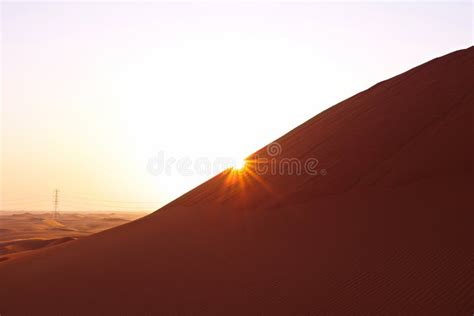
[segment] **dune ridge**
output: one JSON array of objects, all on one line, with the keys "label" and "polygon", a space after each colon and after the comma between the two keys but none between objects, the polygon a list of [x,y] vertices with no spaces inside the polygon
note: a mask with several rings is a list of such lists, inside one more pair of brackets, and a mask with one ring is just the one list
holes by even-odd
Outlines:
[{"label": "dune ridge", "polygon": [[[31,255],[0,263],[0,313],[7,315],[38,314],[59,314],[69,311],[80,314],[219,314],[234,315],[391,314],[468,315],[474,313],[474,254],[472,240],[473,205],[472,194],[472,111],[474,99],[474,48],[470,47],[433,60],[374,86],[328,109],[276,140],[281,147],[280,159],[295,158],[301,161],[313,157],[319,160],[318,170],[325,170],[325,175],[251,175],[254,170],[251,163],[243,173],[226,171],[185,194],[156,212],[139,220],[74,241],[48,248]],[[265,147],[247,158],[270,157]]]}]

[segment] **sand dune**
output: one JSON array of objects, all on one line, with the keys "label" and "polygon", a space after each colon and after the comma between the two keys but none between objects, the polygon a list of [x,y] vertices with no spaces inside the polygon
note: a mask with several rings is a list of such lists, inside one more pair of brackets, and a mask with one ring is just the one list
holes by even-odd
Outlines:
[{"label": "sand dune", "polygon": [[111,213],[90,213],[86,212],[76,213],[64,213],[60,215],[58,219],[53,219],[51,213],[39,212],[30,213],[26,212],[0,213],[0,261],[10,260],[24,255],[24,252],[28,252],[55,245],[82,237],[129,222],[145,215],[144,213],[136,212],[123,212],[119,214]]},{"label": "sand dune", "polygon": [[16,253],[25,251],[34,250],[58,244],[76,239],[72,237],[61,237],[63,238],[49,239],[32,239],[20,240],[5,242],[0,243],[0,259],[4,255]]},{"label": "sand dune", "polygon": [[68,236],[81,237],[89,235],[130,221],[136,219],[145,215],[145,213],[139,212],[103,213],[77,212],[62,213],[58,219],[53,219],[51,213],[41,212],[30,213],[26,212],[17,212],[9,213],[5,212],[0,215],[0,243],[20,239],[29,239],[33,238],[46,239],[54,239]]},{"label": "sand dune", "polygon": [[[436,59],[374,86],[323,112],[277,140],[282,152],[277,158],[318,159],[320,175],[251,175],[255,170],[251,164],[243,173],[224,172],[147,217],[76,241],[45,249],[32,255],[0,263],[0,311],[2,315],[75,313],[80,314],[169,314],[184,315],[207,314],[219,315],[406,314],[471,315],[474,311],[474,276],[472,176],[472,108],[474,104],[474,47]],[[271,159],[265,148],[255,154]]]}]

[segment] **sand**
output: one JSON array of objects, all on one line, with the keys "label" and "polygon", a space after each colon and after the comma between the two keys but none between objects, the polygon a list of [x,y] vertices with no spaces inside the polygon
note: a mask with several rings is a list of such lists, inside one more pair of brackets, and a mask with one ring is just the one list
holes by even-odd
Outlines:
[{"label": "sand", "polygon": [[[283,150],[280,158],[291,157],[303,160],[313,157],[319,160],[318,170],[325,169],[325,175],[268,175],[252,176],[253,166],[240,173],[227,171],[217,176],[152,214],[136,221],[74,241],[46,248],[32,255],[0,262],[0,314],[5,315],[74,313],[78,314],[239,315],[387,314],[470,315],[474,312],[474,276],[472,174],[472,108],[474,104],[474,48],[470,47],[436,59],[374,86],[328,109],[277,140]],[[256,153],[263,157],[267,154],[265,148]]]},{"label": "sand", "polygon": [[24,254],[24,252],[28,252],[70,241],[83,237],[120,225],[124,224],[143,216],[147,214],[141,212],[122,212],[118,213],[108,212],[67,212],[61,213],[55,220],[52,216],[51,212],[23,212],[15,211],[11,212],[3,211],[0,214],[0,262],[12,259]]}]

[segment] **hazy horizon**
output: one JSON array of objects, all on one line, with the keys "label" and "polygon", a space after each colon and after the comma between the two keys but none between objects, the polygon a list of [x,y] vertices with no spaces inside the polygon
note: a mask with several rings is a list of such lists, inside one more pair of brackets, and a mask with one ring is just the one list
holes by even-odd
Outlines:
[{"label": "hazy horizon", "polygon": [[54,189],[60,190],[59,211],[79,210],[153,211],[215,174],[215,170],[206,173],[190,168],[192,175],[172,167],[169,172],[154,165],[159,160],[188,158],[193,164],[201,157],[213,162],[220,158],[241,159],[331,106],[377,83],[437,57],[472,45],[472,2],[447,3],[356,3],[253,4],[79,3],[8,3],[2,2],[2,84],[2,145],[1,210],[52,210]]}]

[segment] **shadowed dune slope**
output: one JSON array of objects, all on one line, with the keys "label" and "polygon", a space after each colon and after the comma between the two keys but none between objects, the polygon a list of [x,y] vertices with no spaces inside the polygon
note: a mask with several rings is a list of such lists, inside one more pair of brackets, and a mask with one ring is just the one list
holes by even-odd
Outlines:
[{"label": "shadowed dune slope", "polygon": [[[186,315],[198,314],[243,315],[337,314],[360,313],[471,315],[474,311],[474,274],[472,174],[472,110],[474,103],[474,48],[470,47],[436,59],[376,85],[321,113],[277,140],[282,152],[276,159],[295,158],[303,162],[312,157],[318,159],[318,175],[255,174],[255,165],[251,163],[243,173],[224,172],[147,217],[85,238],[46,249],[35,254],[0,263],[0,311],[1,315],[40,314],[141,314],[148,313]],[[248,158],[271,158],[265,148]]]}]

